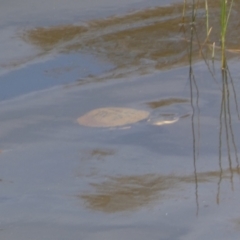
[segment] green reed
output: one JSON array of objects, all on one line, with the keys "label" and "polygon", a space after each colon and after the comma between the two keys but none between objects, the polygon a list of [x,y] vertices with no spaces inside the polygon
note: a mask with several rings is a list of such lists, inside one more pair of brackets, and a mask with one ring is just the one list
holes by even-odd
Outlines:
[{"label": "green reed", "polygon": [[205,4],[206,18],[206,32],[208,36],[209,30],[209,11],[208,4],[208,0],[205,0]]},{"label": "green reed", "polygon": [[[225,56],[226,48],[226,42],[227,30],[230,16],[233,5],[234,0],[220,0],[220,31],[221,51],[221,65],[222,69],[226,69],[226,54]],[[207,37],[205,43],[208,39],[212,29],[209,24],[209,20],[211,19],[211,14],[209,11],[209,0],[205,0],[206,23],[206,33]],[[199,2],[199,0],[192,0],[192,23],[196,21],[197,23],[197,14],[196,14]],[[185,17],[186,11],[186,5],[187,0],[184,0],[183,13],[183,22]],[[214,58],[214,51],[215,43],[213,43],[213,47],[212,58]]]},{"label": "green reed", "polygon": [[222,57],[221,62],[222,60],[222,69],[226,69],[226,58],[225,54],[226,42],[226,38],[227,28],[233,4],[233,0],[231,0],[230,5],[228,0],[221,0],[221,16],[220,14],[221,22],[221,43]]}]

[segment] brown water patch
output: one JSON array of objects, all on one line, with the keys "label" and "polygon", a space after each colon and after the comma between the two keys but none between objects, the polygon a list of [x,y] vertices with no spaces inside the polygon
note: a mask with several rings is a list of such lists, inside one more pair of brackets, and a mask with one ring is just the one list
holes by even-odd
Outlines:
[{"label": "brown water patch", "polygon": [[96,149],[86,150],[88,151],[83,151],[83,153],[81,155],[81,160],[89,160],[94,158],[95,159],[99,160],[103,160],[108,157],[111,156],[115,155],[116,154],[116,150],[110,149],[98,148],[94,148]]},{"label": "brown water patch", "polygon": [[169,98],[167,99],[162,99],[157,101],[147,102],[146,104],[152,109],[154,109],[162,107],[171,105],[176,104],[185,103],[189,103],[189,100],[188,99],[176,98]]},{"label": "brown water patch", "polygon": [[[73,52],[83,50],[96,55],[115,64],[116,68],[110,75],[115,77],[122,77],[125,73],[117,71],[121,69],[127,69],[134,68],[134,72],[138,71],[142,74],[148,73],[152,68],[157,69],[169,68],[174,66],[185,65],[189,63],[189,47],[191,15],[191,6],[187,6],[184,23],[187,23],[182,25],[182,16],[183,4],[179,3],[171,6],[148,9],[127,14],[123,16],[115,16],[105,19],[100,19],[87,22],[83,25],[64,25],[46,28],[37,28],[28,30],[23,36],[25,40],[39,47],[44,51],[50,51],[57,48],[59,52]],[[211,53],[212,43],[216,43],[215,55],[216,59],[218,55],[220,31],[219,21],[219,3],[213,0],[208,2],[210,14],[209,25],[212,29],[211,34],[204,46],[199,47],[199,43],[203,43],[206,39],[205,9],[204,2],[200,2],[198,6],[196,25],[197,34],[194,38],[193,58],[196,60],[202,59],[202,53]],[[229,52],[240,48],[240,35],[238,31],[240,25],[240,21],[237,17],[240,10],[240,3],[235,3],[233,9],[234,9],[228,29],[227,41]]]},{"label": "brown water patch", "polygon": [[84,194],[80,196],[87,204],[91,209],[111,213],[121,211],[132,210],[136,209],[151,202],[160,198],[159,192],[166,190],[172,187],[177,184],[171,177],[158,176],[153,174],[148,174],[140,176],[131,176],[115,177],[109,178],[109,180],[105,182],[91,185],[96,189],[97,193],[95,194]]},{"label": "brown water patch", "polygon": [[42,48],[46,50],[52,49],[55,46],[60,43],[68,42],[69,41],[73,39],[77,36],[87,31],[87,28],[86,28],[82,26],[75,26],[68,25],[64,26],[60,26],[56,28],[45,28],[41,27],[33,29],[34,30],[29,31],[27,35],[23,36],[26,37],[31,40],[31,43],[41,47]]},{"label": "brown water patch", "polygon": [[[182,176],[178,176],[173,174],[169,175],[148,174],[133,176],[109,177],[108,180],[100,183],[94,183],[90,185],[94,188],[94,193],[79,194],[78,196],[85,201],[87,207],[95,210],[110,213],[125,211],[132,211],[148,205],[156,201],[160,201],[175,195],[169,195],[169,190],[173,190],[182,186],[182,184],[195,184],[197,196],[195,197],[198,198],[198,184],[210,182],[218,182],[216,200],[219,205],[221,196],[220,189],[220,185],[224,179],[231,180],[232,173],[239,175],[238,167],[233,169],[227,169],[220,171],[216,171],[202,172],[190,175]],[[197,203],[198,199],[196,199]]]},{"label": "brown water patch", "polygon": [[91,164],[90,171],[86,174],[87,173],[83,171],[82,173],[81,168],[76,170],[75,172],[77,177],[81,178],[82,177],[86,177],[93,178],[97,175],[99,171],[98,166],[99,161],[102,163],[107,160],[109,160],[109,158],[114,161],[114,158],[117,152],[117,150],[110,148],[95,148],[91,149],[85,149],[81,150],[80,157],[80,161],[84,163],[89,163]]},{"label": "brown water patch", "polygon": [[91,152],[91,156],[94,157],[100,158],[108,156],[111,156],[115,154],[115,151],[114,150],[100,149],[93,149]]}]

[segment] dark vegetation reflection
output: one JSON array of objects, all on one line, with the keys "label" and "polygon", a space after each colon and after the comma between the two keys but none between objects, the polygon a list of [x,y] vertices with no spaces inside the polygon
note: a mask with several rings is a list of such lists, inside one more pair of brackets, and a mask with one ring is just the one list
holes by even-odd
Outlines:
[{"label": "dark vegetation reflection", "polygon": [[[232,124],[231,103],[232,98],[236,106],[235,111],[237,112],[238,120],[240,120],[238,106],[237,97],[234,85],[234,82],[232,78],[228,67],[227,66],[227,61],[225,58],[224,62],[226,63],[226,69],[222,69],[222,86],[221,103],[219,121],[220,128],[219,129],[219,167],[220,171],[219,176],[218,186],[217,203],[221,202],[220,201],[220,189],[222,178],[222,162],[223,144],[225,143],[227,150],[227,157],[229,166],[231,186],[234,191],[234,186],[233,179],[234,173],[240,174],[239,169],[239,162],[238,151],[234,135],[235,131],[234,132]],[[236,169],[238,171],[233,171],[233,158],[235,159]],[[233,96],[230,96],[232,92]]]}]

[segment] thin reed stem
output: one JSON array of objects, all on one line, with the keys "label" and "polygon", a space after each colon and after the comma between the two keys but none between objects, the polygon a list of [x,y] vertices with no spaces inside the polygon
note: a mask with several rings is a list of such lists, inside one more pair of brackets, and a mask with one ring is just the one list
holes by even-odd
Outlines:
[{"label": "thin reed stem", "polygon": [[226,57],[225,53],[226,37],[227,28],[231,12],[233,4],[233,0],[231,0],[231,2],[229,8],[228,7],[228,0],[221,0],[221,38],[222,62],[222,69],[226,69]]}]

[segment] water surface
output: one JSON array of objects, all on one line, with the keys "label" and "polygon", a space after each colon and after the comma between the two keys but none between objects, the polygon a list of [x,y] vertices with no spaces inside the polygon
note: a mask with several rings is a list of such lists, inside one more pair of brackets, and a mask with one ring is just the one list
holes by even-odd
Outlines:
[{"label": "water surface", "polygon": [[[6,40],[13,34],[13,40],[4,42],[5,56],[1,58],[0,97],[0,179],[1,194],[0,235],[2,239],[52,239],[140,239],[239,239],[239,214],[237,208],[239,201],[239,123],[236,103],[239,98],[239,65],[236,50],[239,42],[234,37],[229,43],[228,51],[230,75],[223,77],[218,59],[220,54],[216,48],[216,58],[214,64],[210,61],[208,67],[199,53],[199,48],[194,40],[193,67],[189,68],[189,30],[184,37],[180,30],[181,24],[182,2],[171,5],[164,1],[158,3],[151,0],[148,6],[145,2],[120,3],[72,1],[54,8],[55,1],[42,2],[37,11],[33,23],[26,22],[32,12],[26,10],[34,7],[27,1],[10,8],[7,2],[3,5],[6,11],[16,12],[8,18],[1,15],[5,21],[1,30]],[[178,114],[183,117],[173,124],[153,126],[143,120],[124,128],[93,128],[79,125],[77,119],[91,110],[104,107],[124,107],[148,111],[151,115],[155,111]],[[212,2],[211,8],[218,13],[217,6]],[[199,22],[200,33],[206,27]],[[211,43],[203,51],[208,55]],[[233,16],[237,14],[239,8],[237,4]],[[92,11],[93,15],[84,15],[86,11]],[[238,20],[234,20],[232,29],[238,24]],[[76,17],[79,10],[84,17]],[[43,16],[53,14],[53,19]],[[213,34],[211,41],[218,38]],[[83,6],[80,10],[75,6]],[[204,40],[204,34],[199,35]]]}]

